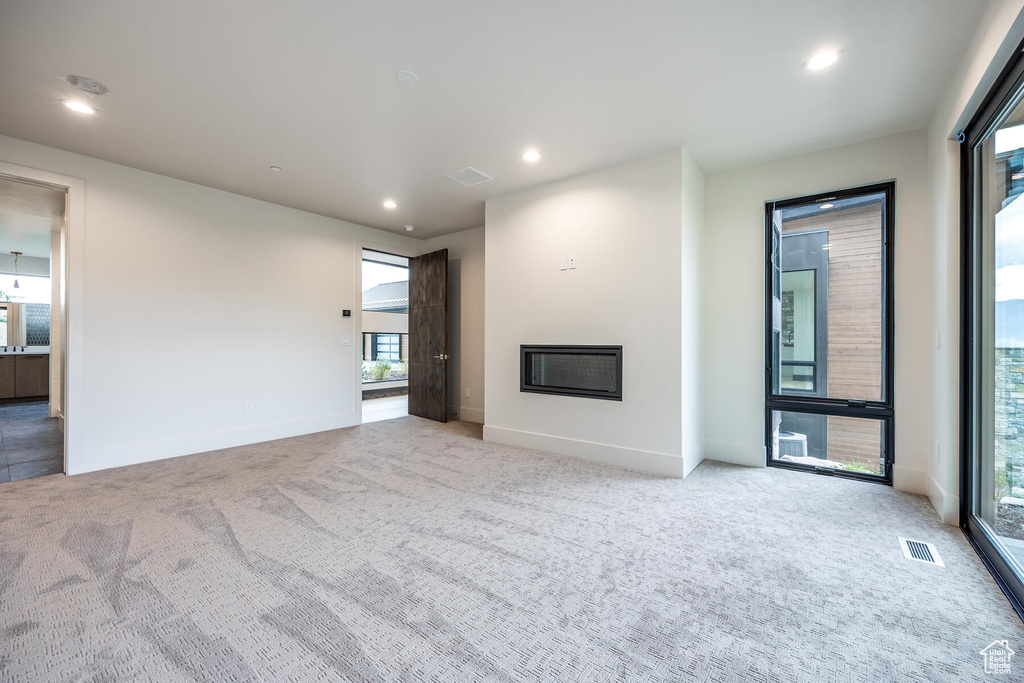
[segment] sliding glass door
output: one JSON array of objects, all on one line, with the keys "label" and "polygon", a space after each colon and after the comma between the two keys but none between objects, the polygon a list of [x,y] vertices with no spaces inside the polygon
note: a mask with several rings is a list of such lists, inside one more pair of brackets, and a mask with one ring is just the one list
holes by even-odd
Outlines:
[{"label": "sliding glass door", "polygon": [[881,184],[766,204],[767,261],[766,302],[766,440],[769,465],[890,483],[893,428],[891,342],[892,338],[892,298],[890,293],[894,183]]},{"label": "sliding glass door", "polygon": [[962,143],[963,217],[962,384],[962,457],[961,524],[1020,613],[1024,597],[1024,102],[1020,64],[1009,67],[966,132]]}]

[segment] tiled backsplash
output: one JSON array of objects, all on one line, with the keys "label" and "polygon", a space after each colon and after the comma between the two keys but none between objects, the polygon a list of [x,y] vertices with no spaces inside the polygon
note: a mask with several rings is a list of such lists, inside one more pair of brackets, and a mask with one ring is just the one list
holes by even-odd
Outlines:
[{"label": "tiled backsplash", "polygon": [[24,306],[26,329],[26,346],[50,346],[51,305],[46,304],[27,304]]}]

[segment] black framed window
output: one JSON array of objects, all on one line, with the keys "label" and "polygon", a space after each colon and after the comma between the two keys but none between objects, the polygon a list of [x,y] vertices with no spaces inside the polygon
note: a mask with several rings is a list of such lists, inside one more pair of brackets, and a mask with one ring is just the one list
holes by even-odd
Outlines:
[{"label": "black framed window", "polygon": [[765,434],[768,465],[891,484],[894,429],[892,346],[893,334],[893,251],[895,182],[883,183],[766,203],[766,369]]},{"label": "black framed window", "polygon": [[1024,407],[1020,403],[1024,364],[1024,143],[1024,62],[1022,42],[961,136],[961,422],[960,525],[1018,613],[1024,618],[1024,426]]}]

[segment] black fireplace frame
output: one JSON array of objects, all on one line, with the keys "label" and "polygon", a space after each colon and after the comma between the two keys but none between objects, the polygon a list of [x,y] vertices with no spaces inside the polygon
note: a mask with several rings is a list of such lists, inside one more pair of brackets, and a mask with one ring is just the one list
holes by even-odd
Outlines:
[{"label": "black fireplace frame", "polygon": [[[622,346],[610,345],[527,345],[520,345],[520,392],[622,401]],[[553,387],[529,384],[531,354],[594,355],[614,356],[616,367],[616,387],[614,392],[610,392],[566,387]]]}]

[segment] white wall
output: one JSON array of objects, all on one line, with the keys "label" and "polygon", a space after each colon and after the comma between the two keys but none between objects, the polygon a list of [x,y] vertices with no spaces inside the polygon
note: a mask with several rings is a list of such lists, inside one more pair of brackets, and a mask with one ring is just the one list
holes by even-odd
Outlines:
[{"label": "white wall", "polygon": [[704,401],[706,458],[764,467],[764,302],[765,244],[764,201],[896,179],[895,258],[895,401],[896,429],[894,485],[899,490],[926,493],[929,374],[928,358],[929,310],[922,302],[929,283],[927,172],[927,151],[924,130],[855,144],[711,176],[707,180],[707,223],[704,271]]},{"label": "white wall", "polygon": [[50,342],[50,378],[49,417],[62,417],[63,411],[63,379],[62,375],[63,363],[63,335],[62,316],[63,308],[61,299],[62,289],[62,231],[52,231],[51,236],[51,252],[52,258],[48,260],[49,274],[52,286],[51,295]]},{"label": "white wall", "polygon": [[947,524],[958,524],[960,467],[959,450],[959,288],[960,266],[959,148],[955,136],[979,105],[1024,33],[1024,21],[1021,17],[1024,0],[994,0],[988,3],[968,44],[961,62],[934,114],[928,130],[930,229],[930,250],[932,282],[930,303],[935,343],[930,344],[930,370],[932,379],[928,493],[931,502]]},{"label": "white wall", "polygon": [[363,310],[361,318],[362,322],[361,325],[363,333],[399,333],[403,334],[408,333],[408,319],[409,317],[407,313],[397,313],[373,311],[367,311]]},{"label": "white wall", "polygon": [[[0,161],[85,179],[85,226],[84,285],[75,300],[82,302],[84,371],[80,423],[85,428],[82,472],[357,424],[358,318],[342,318],[341,309],[360,309],[359,243],[371,243],[418,252],[419,241],[203,187],[10,138],[0,136]],[[267,318],[288,311],[286,338],[272,332],[285,326],[267,323]],[[255,402],[256,414],[243,414],[244,401]],[[341,336],[352,335],[353,345],[341,347]]]},{"label": "white wall", "polygon": [[[685,150],[676,149],[658,156],[548,184],[486,202],[485,344],[486,406],[485,439],[560,453],[661,474],[682,476],[700,461],[699,326],[700,235],[703,228],[703,177]],[[623,402],[520,393],[519,345],[524,344],[621,344],[623,348]],[[577,269],[559,271],[561,256],[575,256]]]},{"label": "white wall", "polygon": [[17,269],[15,268],[15,257],[8,253],[6,254],[0,254],[0,273],[14,274],[16,270],[18,274],[50,277],[50,259],[46,258],[25,256],[23,255],[17,258]]},{"label": "white wall", "polygon": [[448,314],[449,350],[450,359],[448,364],[449,412],[462,420],[483,423],[485,418],[484,407],[485,393],[484,388],[484,291],[485,229],[481,227],[422,241],[421,254],[445,248],[449,250]]}]

